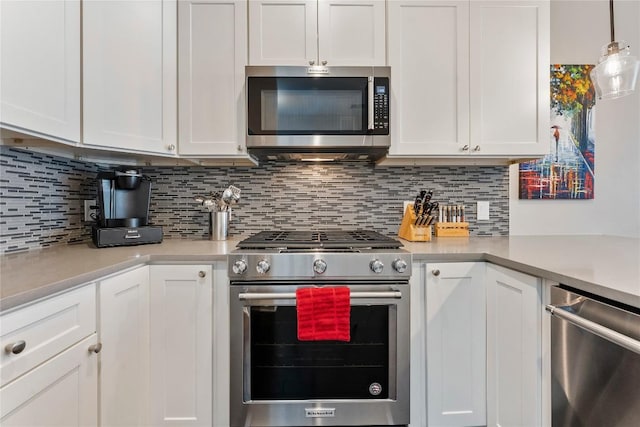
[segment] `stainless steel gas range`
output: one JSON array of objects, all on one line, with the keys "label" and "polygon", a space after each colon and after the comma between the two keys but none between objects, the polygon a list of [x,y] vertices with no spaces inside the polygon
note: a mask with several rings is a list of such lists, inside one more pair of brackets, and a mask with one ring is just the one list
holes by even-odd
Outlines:
[{"label": "stainless steel gas range", "polygon": [[[231,426],[351,426],[355,425],[402,426],[409,424],[410,288],[411,254],[402,250],[399,241],[372,231],[333,231],[319,232],[286,231],[282,232],[261,232],[239,243],[238,248],[229,257],[231,336],[231,365],[230,408]],[[297,339],[296,290],[307,287],[337,287],[348,286],[350,298],[350,341],[301,341]]]}]

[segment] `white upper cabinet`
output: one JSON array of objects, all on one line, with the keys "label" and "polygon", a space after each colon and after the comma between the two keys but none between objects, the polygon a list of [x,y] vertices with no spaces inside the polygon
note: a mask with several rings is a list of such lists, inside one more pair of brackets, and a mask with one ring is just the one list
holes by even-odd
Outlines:
[{"label": "white upper cabinet", "polygon": [[75,143],[80,141],[80,5],[79,0],[31,1],[14,1],[2,0],[0,4],[0,123],[2,127],[60,142]]},{"label": "white upper cabinet", "polygon": [[325,60],[329,66],[369,66],[374,65],[381,66],[386,65],[385,48],[386,29],[385,24],[385,0],[318,0],[318,59],[321,65]]},{"label": "white upper cabinet", "polygon": [[268,1],[249,1],[249,65],[305,65],[310,61],[317,61],[317,0],[276,0]]},{"label": "white upper cabinet", "polygon": [[391,79],[392,145],[389,154],[406,155],[444,155],[456,152],[469,141],[469,12],[468,1],[435,1],[403,0],[389,2],[389,62],[392,68]]},{"label": "white upper cabinet", "polygon": [[550,7],[548,1],[513,0],[509,1],[471,1],[470,22],[471,42],[470,46],[471,70],[470,90],[471,120],[471,150],[481,155],[517,155],[544,154],[549,148],[550,96],[549,82],[550,68]]},{"label": "white upper cabinet", "polygon": [[177,9],[176,0],[152,0],[108,1],[97,0],[84,2],[82,10],[83,26],[83,142],[88,145],[136,151],[166,154],[175,154],[177,139],[177,50]]},{"label": "white upper cabinet", "polygon": [[249,65],[297,65],[322,64],[326,61],[327,66],[369,66],[386,64],[385,49],[385,0],[261,0],[249,2]]},{"label": "white upper cabinet", "polygon": [[191,0],[178,2],[179,100],[179,155],[190,155],[245,156],[245,125],[244,70],[247,54],[247,2],[243,0]]},{"label": "white upper cabinet", "polygon": [[549,2],[544,0],[464,1],[456,0],[395,0],[388,3],[389,64],[392,68],[392,137],[391,156],[408,157],[457,157],[462,156],[487,157],[517,157],[543,155],[548,148],[549,104]]}]

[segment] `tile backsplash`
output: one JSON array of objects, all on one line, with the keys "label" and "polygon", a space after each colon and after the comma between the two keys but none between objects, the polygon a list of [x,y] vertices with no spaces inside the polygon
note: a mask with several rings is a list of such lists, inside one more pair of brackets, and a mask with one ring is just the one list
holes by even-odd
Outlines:
[{"label": "tile backsplash", "polygon": [[[464,204],[472,235],[508,235],[508,166],[426,166],[384,167],[362,162],[342,162],[321,164],[276,162],[253,167],[143,167],[143,172],[153,180],[149,221],[164,228],[165,238],[208,238],[208,213],[193,201],[193,196],[223,189],[232,184],[242,189],[241,200],[233,209],[229,234],[234,235],[270,229],[310,229],[365,228],[396,236],[402,216],[403,200],[412,200],[420,189],[433,189],[435,199],[442,204]],[[1,146],[0,154],[0,253],[9,253],[62,244],[90,241],[90,226],[83,221],[83,200],[96,198],[95,176],[101,168],[93,164]],[[491,202],[491,220],[476,222],[476,200],[485,200]]]}]

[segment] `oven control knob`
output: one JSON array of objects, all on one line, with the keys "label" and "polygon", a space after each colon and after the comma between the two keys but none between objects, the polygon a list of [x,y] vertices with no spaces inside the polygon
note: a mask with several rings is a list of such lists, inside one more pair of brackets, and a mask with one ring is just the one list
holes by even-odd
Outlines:
[{"label": "oven control knob", "polygon": [[382,273],[384,266],[384,265],[381,261],[376,259],[370,262],[370,269],[375,273]]},{"label": "oven control knob", "polygon": [[270,268],[270,265],[268,261],[266,260],[262,260],[258,262],[256,266],[256,271],[260,274],[264,274],[268,272]]},{"label": "oven control knob", "polygon": [[244,274],[247,269],[247,265],[246,261],[242,260],[238,260],[233,264],[232,269],[235,274]]},{"label": "oven control knob", "polygon": [[393,263],[392,265],[395,270],[399,273],[404,273],[407,269],[407,262],[402,259],[396,259]]},{"label": "oven control knob", "polygon": [[318,274],[322,274],[326,271],[327,267],[327,263],[324,260],[320,259],[316,259],[313,264],[313,271]]}]

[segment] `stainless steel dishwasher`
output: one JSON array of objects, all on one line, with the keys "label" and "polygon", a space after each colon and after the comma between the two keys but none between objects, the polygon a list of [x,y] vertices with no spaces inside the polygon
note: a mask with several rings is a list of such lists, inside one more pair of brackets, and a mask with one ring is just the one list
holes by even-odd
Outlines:
[{"label": "stainless steel dishwasher", "polygon": [[613,427],[640,426],[640,312],[637,308],[622,305],[590,295],[584,295],[572,289],[563,286],[551,288],[551,304],[545,308],[551,315],[552,415],[552,427]]}]

